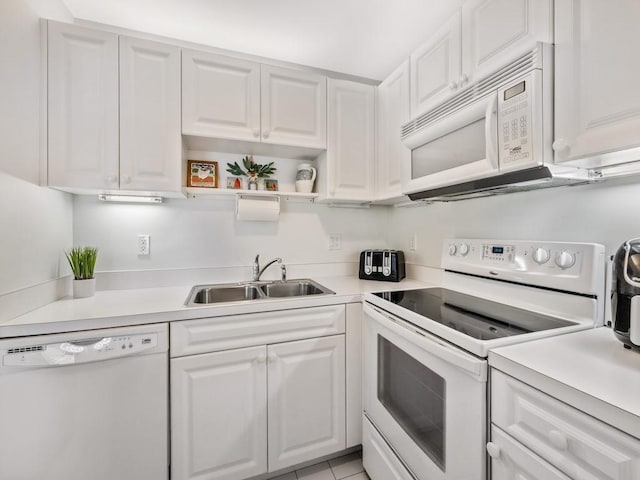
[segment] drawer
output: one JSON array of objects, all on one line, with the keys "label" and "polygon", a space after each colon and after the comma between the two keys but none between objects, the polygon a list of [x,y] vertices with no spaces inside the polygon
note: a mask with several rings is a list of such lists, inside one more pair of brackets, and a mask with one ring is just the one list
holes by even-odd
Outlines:
[{"label": "drawer", "polygon": [[408,471],[403,464],[394,453],[383,438],[365,416],[363,423],[363,464],[366,471],[372,480],[414,480],[414,478]]},{"label": "drawer", "polygon": [[491,439],[486,448],[490,456],[491,474],[491,480],[571,480],[571,479],[513,439],[493,425],[491,431]]},{"label": "drawer", "polygon": [[207,318],[171,323],[170,346],[171,357],[176,357],[274,343],[345,333],[345,305],[326,306]]},{"label": "drawer", "polygon": [[640,480],[640,441],[562,402],[492,368],[491,379],[491,422],[572,478],[582,480]]}]

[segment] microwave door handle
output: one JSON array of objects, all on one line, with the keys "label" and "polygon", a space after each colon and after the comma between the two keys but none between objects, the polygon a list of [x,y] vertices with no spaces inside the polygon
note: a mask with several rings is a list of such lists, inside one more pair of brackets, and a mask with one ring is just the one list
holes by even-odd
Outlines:
[{"label": "microwave door handle", "polygon": [[496,93],[491,98],[487,107],[485,115],[485,136],[487,144],[486,149],[487,159],[493,168],[497,170],[499,167],[497,145],[497,109],[498,97]]}]

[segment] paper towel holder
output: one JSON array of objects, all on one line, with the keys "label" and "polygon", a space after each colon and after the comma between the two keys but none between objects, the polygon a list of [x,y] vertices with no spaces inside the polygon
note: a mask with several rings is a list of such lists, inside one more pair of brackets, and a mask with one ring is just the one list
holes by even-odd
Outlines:
[{"label": "paper towel holder", "polygon": [[[280,209],[280,196],[275,195],[245,194],[236,194],[236,210],[235,214],[237,221],[278,221]],[[244,201],[244,208],[240,206]]]}]

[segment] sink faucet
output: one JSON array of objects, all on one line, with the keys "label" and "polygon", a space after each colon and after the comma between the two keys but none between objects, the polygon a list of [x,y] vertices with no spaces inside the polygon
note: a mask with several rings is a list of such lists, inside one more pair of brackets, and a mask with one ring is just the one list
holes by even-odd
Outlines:
[{"label": "sink faucet", "polygon": [[[255,259],[253,263],[253,280],[258,281],[266,269],[270,266],[276,262],[281,264],[283,259],[279,258],[275,258],[269,262],[261,269],[259,263],[259,255],[256,255]],[[283,279],[286,279],[286,268],[282,264]]]}]

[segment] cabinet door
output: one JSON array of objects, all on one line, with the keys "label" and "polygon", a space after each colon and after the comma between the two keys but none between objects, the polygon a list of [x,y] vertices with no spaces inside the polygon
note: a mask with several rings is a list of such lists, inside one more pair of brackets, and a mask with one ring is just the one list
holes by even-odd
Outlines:
[{"label": "cabinet door", "polygon": [[328,197],[343,200],[353,200],[372,201],[374,197],[375,150],[375,87],[343,80],[330,79],[328,100],[329,130],[327,146]]},{"label": "cabinet door", "polygon": [[491,480],[572,480],[566,476],[494,426],[492,426],[491,435],[491,442],[487,445],[487,449],[490,455],[491,461]]},{"label": "cabinet door", "polygon": [[[556,162],[564,162],[640,146],[640,90],[637,85],[640,74],[640,38],[636,32],[640,21],[640,3],[636,0],[621,0],[614,2],[603,2],[596,0],[556,0],[555,92],[555,139],[554,146]],[[581,163],[584,167],[598,166],[606,160],[597,158]]]},{"label": "cabinet door", "polygon": [[456,14],[443,25],[427,42],[411,55],[411,117],[416,117],[454,94],[458,88],[461,69],[460,36],[460,15]]},{"label": "cabinet door", "polygon": [[266,347],[263,346],[171,359],[171,458],[171,479],[226,480],[239,480],[266,472],[267,468],[266,361]]},{"label": "cabinet door", "polygon": [[378,86],[377,97],[378,148],[376,153],[377,163],[377,180],[376,199],[382,200],[401,196],[402,183],[401,169],[410,167],[411,151],[401,142],[401,126],[409,120],[410,110],[410,94],[409,61],[406,61]]},{"label": "cabinet door", "polygon": [[259,142],[260,136],[260,64],[243,60],[208,53],[184,50],[182,57],[183,88],[182,93],[182,130],[183,134]]},{"label": "cabinet door", "polygon": [[261,70],[261,113],[262,129],[261,140],[265,143],[325,149],[327,144],[326,131],[327,108],[326,101],[327,90],[326,77],[320,75],[270,66],[262,65]]},{"label": "cabinet door", "polygon": [[48,21],[48,182],[50,186],[78,188],[118,188],[119,163],[118,140],[118,37],[114,34]]},{"label": "cabinet door", "polygon": [[492,73],[529,49],[532,49],[537,41],[553,42],[553,0],[471,0],[462,5],[462,74],[458,83],[464,86],[467,82],[477,80]]},{"label": "cabinet door", "polygon": [[181,170],[182,156],[180,123],[181,107],[180,84],[180,48],[140,39],[120,37],[120,188],[130,190],[165,191],[181,191]]},{"label": "cabinet door", "polygon": [[341,450],[345,448],[345,335],[333,336],[279,344],[268,346],[269,452],[269,471],[274,471]]}]

